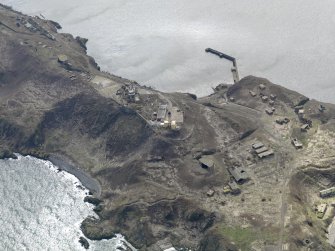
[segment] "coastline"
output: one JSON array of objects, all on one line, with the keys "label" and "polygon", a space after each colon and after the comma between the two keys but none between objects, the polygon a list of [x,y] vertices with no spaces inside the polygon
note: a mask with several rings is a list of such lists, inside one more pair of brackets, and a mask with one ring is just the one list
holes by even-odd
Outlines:
[{"label": "coastline", "polygon": [[62,157],[58,155],[50,155],[47,159],[54,165],[58,167],[61,170],[63,170],[75,176],[81,183],[84,187],[90,191],[90,193],[91,193],[97,197],[100,197],[101,193],[101,187],[99,183],[96,179],[92,178],[91,176],[81,169],[77,167],[64,157]]}]

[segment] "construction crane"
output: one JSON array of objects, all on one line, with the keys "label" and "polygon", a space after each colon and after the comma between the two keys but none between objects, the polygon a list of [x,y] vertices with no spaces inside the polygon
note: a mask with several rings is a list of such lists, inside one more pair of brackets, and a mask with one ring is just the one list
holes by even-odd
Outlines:
[{"label": "construction crane", "polygon": [[223,53],[216,50],[210,48],[206,48],[205,51],[211,53],[220,57],[228,60],[232,62],[233,64],[233,68],[232,66],[231,70],[233,77],[234,83],[238,82],[240,80],[239,77],[237,66],[236,60],[235,58]]}]

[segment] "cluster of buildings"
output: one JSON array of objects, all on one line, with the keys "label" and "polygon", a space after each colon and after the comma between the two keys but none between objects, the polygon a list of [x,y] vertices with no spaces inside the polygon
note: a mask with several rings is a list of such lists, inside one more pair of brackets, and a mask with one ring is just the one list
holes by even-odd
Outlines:
[{"label": "cluster of buildings", "polygon": [[173,130],[179,130],[184,121],[184,113],[177,107],[173,107],[169,108],[167,104],[163,104],[159,106],[158,111],[153,113],[152,118],[152,120],[157,122],[161,127],[166,128],[170,128]]},{"label": "cluster of buildings", "polygon": [[130,83],[130,84],[123,85],[120,89],[117,90],[116,95],[118,95],[122,96],[123,99],[130,103],[140,102],[140,96],[138,90],[138,89],[134,84]]},{"label": "cluster of buildings", "polygon": [[[260,84],[258,87],[260,91],[259,95],[261,98],[262,102],[267,103],[271,106],[267,108],[266,107],[265,112],[269,115],[273,115],[274,111],[275,113],[275,108],[273,107],[275,103],[277,96],[274,94],[267,95],[262,92],[266,89],[266,86],[264,84]],[[252,97],[256,97],[257,95],[257,93],[255,92],[250,90],[249,93]]]},{"label": "cluster of buildings", "polygon": [[[314,205],[314,210],[316,215],[319,219],[323,219],[324,215],[325,215],[328,208],[328,204],[326,202],[322,202],[322,203]],[[332,187],[327,189],[321,190],[319,194],[321,198],[324,198],[331,197],[335,196],[335,187]],[[335,206],[334,205],[333,202],[331,205]]]},{"label": "cluster of buildings", "polygon": [[252,148],[255,154],[261,159],[268,157],[272,155],[274,155],[274,151],[270,148],[266,147],[262,142],[255,142],[252,146]]},{"label": "cluster of buildings", "polygon": [[[328,205],[327,203],[320,203],[322,204],[315,205],[314,210],[318,218],[322,219],[327,211]],[[319,194],[321,198],[325,198],[335,196],[335,187],[330,187],[332,188],[325,189],[320,191],[320,194]]]},{"label": "cluster of buildings", "polygon": [[305,118],[305,111],[303,106],[301,105],[298,106],[295,106],[294,109],[295,113],[297,114],[299,119],[301,123],[301,127],[300,128],[302,132],[308,132],[306,131],[312,127],[312,120]]},{"label": "cluster of buildings", "polygon": [[49,39],[54,40],[55,40],[55,37],[45,29],[42,27],[35,21],[31,18],[26,19],[23,17],[19,17],[19,15],[16,19],[16,26],[19,27],[22,25],[30,31],[33,32],[40,32],[41,35],[43,35]]}]

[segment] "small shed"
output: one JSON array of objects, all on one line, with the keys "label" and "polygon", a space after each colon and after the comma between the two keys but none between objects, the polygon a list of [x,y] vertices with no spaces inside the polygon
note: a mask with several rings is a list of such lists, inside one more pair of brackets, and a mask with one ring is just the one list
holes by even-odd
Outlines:
[{"label": "small shed", "polygon": [[255,142],[252,146],[253,149],[257,149],[265,146],[264,145],[262,142]]},{"label": "small shed", "polygon": [[214,166],[214,162],[213,159],[209,156],[203,156],[205,157],[201,157],[199,160],[200,163],[202,167],[206,169],[211,168],[215,167]]},{"label": "small shed", "polygon": [[264,146],[255,150],[256,153],[259,154],[268,150],[268,148]]},{"label": "small shed", "polygon": [[292,143],[296,149],[299,149],[303,147],[303,144],[299,141],[297,140],[299,139],[293,138],[292,141]]},{"label": "small shed", "polygon": [[207,194],[208,197],[213,197],[215,193],[216,192],[212,189],[209,189],[206,194]]},{"label": "small shed", "polygon": [[274,152],[271,148],[270,150],[268,150],[259,154],[258,153],[258,157],[262,159],[263,158],[268,157],[274,154]]},{"label": "small shed", "polygon": [[263,84],[260,84],[259,87],[259,89],[263,90],[267,87]]},{"label": "small shed", "polygon": [[253,91],[249,91],[249,92],[252,97],[255,97],[257,94]]},{"label": "small shed", "polygon": [[269,96],[264,96],[266,95],[262,96],[262,100],[263,102],[267,102],[269,98],[267,97]]},{"label": "small shed", "polygon": [[270,94],[270,98],[271,100],[275,100],[277,96],[273,94]]},{"label": "small shed", "polygon": [[310,127],[309,124],[305,124],[301,126],[301,130],[302,132],[306,132]]},{"label": "small shed", "polygon": [[230,173],[233,177],[237,183],[243,183],[249,179],[249,177],[247,173],[243,168],[237,167],[232,167],[234,168],[229,168],[229,171]]},{"label": "small shed", "polygon": [[264,110],[266,111],[265,112],[269,115],[273,115],[274,111],[273,109],[268,108]]},{"label": "small shed", "polygon": [[327,204],[325,203],[321,203],[323,204],[319,204],[316,208],[316,213],[318,218],[322,219],[324,216],[327,209]]}]

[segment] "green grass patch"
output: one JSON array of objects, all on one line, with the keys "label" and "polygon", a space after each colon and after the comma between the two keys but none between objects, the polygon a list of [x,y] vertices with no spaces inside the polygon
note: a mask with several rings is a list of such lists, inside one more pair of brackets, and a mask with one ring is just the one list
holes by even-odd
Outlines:
[{"label": "green grass patch", "polygon": [[235,243],[235,245],[241,249],[243,251],[249,251],[252,243],[253,242],[257,240],[265,241],[267,243],[273,243],[279,238],[278,236],[278,232],[269,230],[270,229],[264,230],[260,230],[250,227],[246,228],[236,227],[229,227],[225,226],[221,228],[221,234],[228,238]]}]

